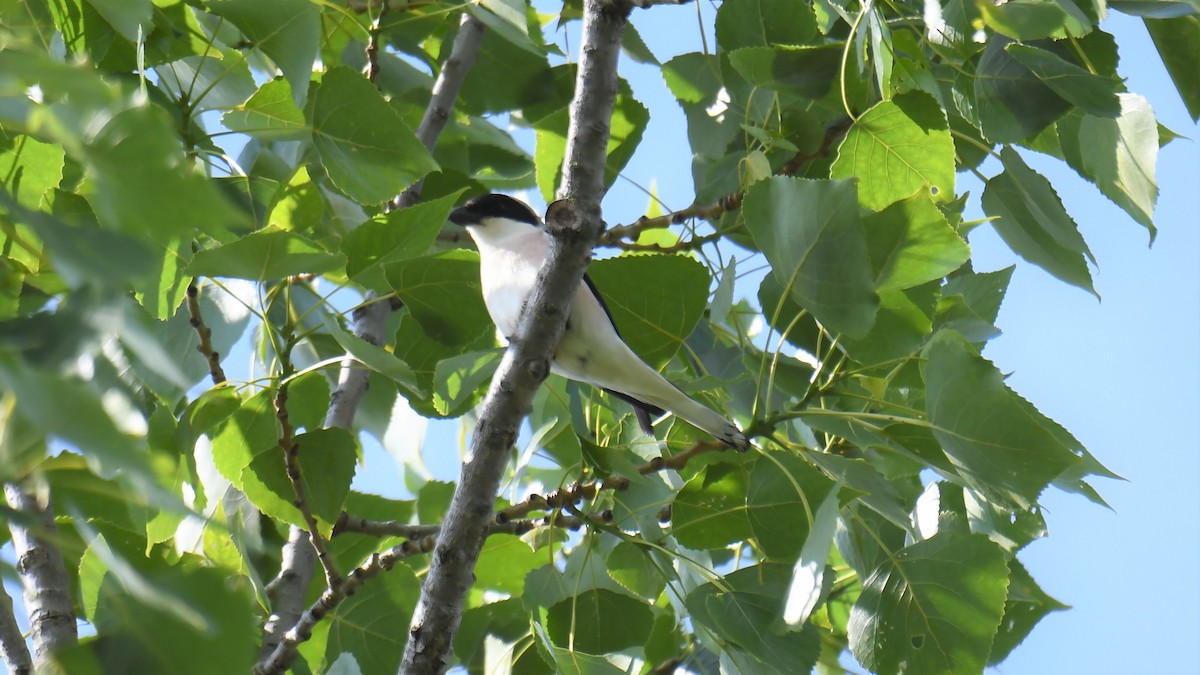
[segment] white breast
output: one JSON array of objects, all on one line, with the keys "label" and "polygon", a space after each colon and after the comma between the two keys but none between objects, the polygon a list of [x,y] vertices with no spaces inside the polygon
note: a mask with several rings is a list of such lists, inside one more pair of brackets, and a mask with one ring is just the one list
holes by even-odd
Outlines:
[{"label": "white breast", "polygon": [[549,252],[549,241],[546,232],[523,223],[494,219],[485,226],[468,226],[468,230],[476,242],[480,255],[482,291],[489,314],[503,336],[510,337],[516,334],[522,310],[535,284],[537,275]]}]

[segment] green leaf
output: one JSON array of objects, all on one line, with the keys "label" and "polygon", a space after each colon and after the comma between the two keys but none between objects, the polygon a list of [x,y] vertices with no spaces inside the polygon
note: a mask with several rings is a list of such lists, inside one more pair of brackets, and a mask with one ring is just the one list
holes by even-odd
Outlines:
[{"label": "green leaf", "polygon": [[434,405],[440,415],[447,417],[460,416],[476,405],[482,399],[483,391],[490,382],[503,354],[501,350],[491,350],[483,352],[470,352],[444,359],[437,364],[434,376]]},{"label": "green leaf", "polygon": [[389,378],[415,392],[423,391],[409,365],[392,353],[342,329],[331,315],[323,314],[323,327],[343,349],[367,367]]},{"label": "green leaf", "polygon": [[783,630],[782,615],[791,576],[791,566],[760,564],[732,572],[719,581],[707,583],[692,590],[684,601],[694,621],[707,627],[730,643],[730,652],[736,646],[742,650],[743,672],[766,673],[787,673],[808,672],[816,662],[820,650],[818,634],[811,626],[796,632]]},{"label": "green leaf", "polygon": [[438,254],[414,258],[391,263],[386,266],[386,276],[389,283],[428,336],[446,345],[471,345],[492,325],[483,301],[479,275],[478,253],[462,249]]},{"label": "green leaf", "polygon": [[48,190],[58,187],[63,177],[65,153],[61,146],[42,142],[30,136],[0,134],[0,183],[17,202],[30,209],[38,210],[43,208],[43,198]]},{"label": "green leaf", "polygon": [[839,518],[839,501],[838,496],[841,484],[837,483],[826,494],[813,518],[812,525],[794,567],[783,614],[785,623],[791,626],[800,625],[808,620],[824,593],[825,572]]},{"label": "green leaf", "polygon": [[124,38],[133,43],[150,32],[152,28],[152,14],[153,6],[150,0],[86,0],[103,18],[106,22]]},{"label": "green leaf", "polygon": [[713,102],[721,89],[721,77],[718,59],[711,55],[694,52],[676,56],[663,65],[661,72],[665,82],[673,95],[682,103],[701,104],[707,106]]},{"label": "green leaf", "polygon": [[1081,37],[1092,30],[1092,23],[1084,13],[1072,3],[1059,0],[1013,0],[999,5],[981,0],[975,0],[975,4],[985,23],[999,33],[1015,40],[1028,41],[1052,37],[1060,38]]},{"label": "green leaf", "polygon": [[326,621],[319,624],[328,630],[325,654],[326,662],[332,662],[342,653],[352,653],[365,673],[396,673],[405,649],[407,630],[393,630],[389,627],[406,624],[410,620],[420,594],[420,583],[412,569],[400,562],[392,569],[382,573],[372,580],[364,590],[349,597],[341,603]]},{"label": "green leaf", "polygon": [[[405,208],[393,210],[363,223],[343,237],[341,250],[347,259],[346,271],[348,276],[379,291],[385,288],[381,270],[381,265],[399,260],[412,258],[427,253],[436,240],[437,234],[447,221],[447,217],[463,190],[459,190],[440,198]],[[377,277],[377,285],[369,283]]]},{"label": "green leaf", "polygon": [[[90,671],[67,667],[68,672],[178,673],[182,675],[200,675],[213,672],[244,672],[252,667],[256,648],[254,599],[246,584],[231,583],[226,571],[212,567],[180,566],[143,575],[136,572],[126,562],[114,559],[110,550],[105,561],[85,556],[87,577],[80,579],[94,599],[96,636],[54,656],[59,663],[93,662],[98,671]],[[87,551],[94,552],[98,544],[108,549],[102,538],[98,537]]]},{"label": "green leaf", "polygon": [[1071,104],[1062,98],[1005,49],[1011,41],[999,35],[993,35],[989,40],[977,67],[974,87],[975,107],[982,131],[989,140],[997,143],[1020,142],[1038,133],[1070,109]]},{"label": "green leaf", "polygon": [[628,23],[625,27],[622,33],[622,50],[625,55],[639,63],[657,66],[661,65],[658,60],[642,38],[632,23]]},{"label": "green leaf", "polygon": [[503,534],[495,534],[488,537],[481,552],[475,567],[475,579],[476,587],[490,589],[518,597],[524,591],[524,581],[528,573],[545,564],[546,558],[544,553],[535,552],[528,543],[518,536]]},{"label": "green leaf", "polygon": [[[611,120],[606,153],[605,180],[610,186],[633,155],[650,120],[649,110],[633,97],[628,84],[621,81]],[[562,177],[562,166],[565,155],[569,122],[568,108],[564,107],[536,121],[533,126],[537,132],[537,144],[534,157],[537,184],[545,201],[551,203]]]},{"label": "green leaf", "polygon": [[960,335],[944,329],[934,336],[926,350],[925,376],[927,392],[926,407],[934,435],[970,487],[999,500],[1028,509],[1047,485],[1066,470],[1080,463],[1081,446],[1069,433],[1007,387],[1003,375]]},{"label": "green leaf", "polygon": [[16,412],[48,437],[57,438],[85,451],[85,456],[95,472],[106,479],[121,474],[136,481],[152,481],[142,440],[119,429],[94,393],[80,382],[67,380],[32,368],[10,356],[0,357],[0,389],[16,394]]},{"label": "green leaf", "polygon": [[837,79],[842,55],[842,49],[838,44],[800,47],[744,47],[729,52],[730,65],[751,84],[768,87],[783,92],[789,92],[808,99],[818,99],[825,95]]},{"label": "green leaf", "polygon": [[327,72],[316,89],[307,112],[313,129],[313,144],[317,157],[334,184],[350,198],[365,204],[379,204],[399,194],[402,190],[438,167],[429,153],[373,85],[349,67],[336,67]]},{"label": "green leaf", "polygon": [[610,576],[625,589],[641,597],[652,601],[657,598],[665,588],[666,581],[661,562],[656,563],[652,553],[648,547],[638,545],[630,541],[622,541],[612,548],[607,558],[606,567]]},{"label": "green leaf", "polygon": [[870,266],[859,215],[859,202],[854,181],[819,181],[782,177],[775,177],[753,184],[746,193],[743,209],[746,224],[758,248],[763,251],[771,265],[773,274],[795,300],[831,330],[852,335],[864,335],[873,323],[878,303],[872,284]]},{"label": "green leaf", "polygon": [[755,462],[750,470],[745,499],[749,524],[766,558],[792,563],[796,559],[809,535],[819,505],[835,484],[822,473],[793,454],[772,452],[763,455]]},{"label": "green leaf", "polygon": [[155,72],[159,78],[159,86],[181,101],[187,101],[195,111],[206,111],[232,108],[243,103],[254,94],[257,88],[246,60],[238,51],[230,49],[224,50],[211,49],[202,55],[188,56],[156,67]]},{"label": "green leaf", "polygon": [[875,288],[880,291],[911,288],[944,277],[960,267],[969,259],[970,250],[926,193],[922,190],[908,198],[892,204],[880,213],[867,215],[864,219],[867,247],[875,274]]},{"label": "green leaf", "polygon": [[982,535],[956,536],[945,533],[907,547],[882,563],[863,583],[862,592],[851,611],[848,632],[851,651],[864,667],[876,673],[918,672],[931,675],[982,672],[1003,611],[1007,587],[1007,571],[1004,552]]},{"label": "green leaf", "polygon": [[232,22],[251,43],[274,61],[290,84],[298,105],[302,105],[308,93],[308,87],[318,50],[321,27],[320,7],[306,0],[281,0],[266,4],[253,0],[210,0],[206,3],[208,10]]},{"label": "green leaf", "polygon": [[1029,634],[1040,620],[1052,612],[1070,608],[1045,593],[1015,556],[1008,560],[1010,575],[1009,587],[1002,620],[998,632],[993,641],[987,664],[992,665],[1002,662]]},{"label": "green leaf", "polygon": [[85,154],[88,178],[93,182],[93,191],[87,195],[101,223],[107,227],[164,241],[178,236],[191,237],[196,231],[219,232],[245,219],[217,190],[214,183],[195,172],[172,123],[160,106],[146,106],[126,110],[113,116],[86,147]]},{"label": "green leaf", "polygon": [[1096,75],[1047,51],[1026,45],[1013,43],[1006,46],[1006,51],[1061,97],[1088,113],[1103,117],[1116,117],[1122,110],[1117,94],[1120,82],[1114,79]]},{"label": "green leaf", "polygon": [[988,181],[981,201],[986,214],[998,218],[993,224],[996,230],[1014,252],[1066,282],[1095,293],[1087,260],[1093,258],[1075,223],[1066,211],[1049,181],[1026,165],[1018,152],[1006,146],[1000,154],[1006,171]]},{"label": "green leaf", "polygon": [[706,305],[711,278],[705,266],[690,257],[667,255],[638,255],[617,257],[596,261],[589,268],[588,274],[596,285],[617,326],[622,338],[638,354],[651,365],[662,366],[676,353],[701,317]]},{"label": "green leaf", "polygon": [[653,620],[649,604],[642,600],[601,588],[593,588],[563,600],[549,608],[546,617],[546,628],[555,645],[572,646],[574,650],[596,655],[603,655],[630,647],[640,646],[651,631]]},{"label": "green leaf", "polygon": [[249,99],[225,113],[221,119],[223,125],[232,131],[244,133],[254,138],[265,140],[303,140],[308,138],[311,130],[304,117],[303,111],[298,107],[293,99],[288,81],[282,77],[264,83]]},{"label": "green leaf", "polygon": [[935,328],[946,328],[956,331],[972,342],[985,342],[1001,333],[994,325],[1015,266],[988,273],[959,272],[942,287],[937,306]]},{"label": "green leaf", "polygon": [[228,277],[255,280],[271,280],[304,273],[319,274],[337,269],[345,262],[343,256],[327,252],[314,242],[296,233],[268,227],[224,245],[197,253],[187,269],[187,274],[197,276]]},{"label": "green leaf", "polygon": [[809,5],[790,2],[786,0],[729,0],[719,6],[715,24],[717,40],[722,50],[729,51],[742,47],[749,47],[804,44],[816,38],[816,19]]},{"label": "green leaf", "polygon": [[[297,455],[307,506],[318,522],[321,534],[328,538],[340,513],[354,474],[357,457],[357,444],[348,431],[338,428],[328,428],[297,435],[294,440],[298,445]],[[276,443],[253,453],[249,464],[240,470],[236,480],[231,479],[264,514],[306,528],[308,526],[296,505],[294,489],[287,475],[284,451]],[[229,466],[227,458],[217,466]],[[217,454],[217,446],[214,438],[214,458]]]},{"label": "green leaf", "polygon": [[1153,222],[1153,214],[1158,194],[1155,172],[1159,146],[1158,123],[1147,99],[1134,94],[1120,94],[1121,114],[1115,119],[1102,118],[1091,115],[1064,118],[1060,123],[1059,135],[1067,161],[1081,175],[1096,184],[1102,193],[1148,229],[1152,240],[1157,232]]},{"label": "green leaf", "polygon": [[1159,19],[1145,18],[1145,25],[1170,76],[1193,121],[1200,119],[1200,81],[1195,74],[1200,71],[1200,16],[1193,14],[1174,18]]},{"label": "green leaf", "polygon": [[829,171],[832,178],[859,177],[858,195],[862,206],[874,210],[879,210],[922,189],[926,190],[938,201],[946,201],[954,198],[954,146],[945,116],[932,98],[922,93],[914,92],[897,96],[890,101],[882,101],[862,115],[850,129],[839,148],[838,157]]},{"label": "green leaf", "polygon": [[732,464],[715,464],[709,466],[688,481],[675,497],[672,508],[672,531],[679,543],[691,549],[707,549],[721,547],[750,537],[752,533],[745,502],[748,477],[743,468]]}]

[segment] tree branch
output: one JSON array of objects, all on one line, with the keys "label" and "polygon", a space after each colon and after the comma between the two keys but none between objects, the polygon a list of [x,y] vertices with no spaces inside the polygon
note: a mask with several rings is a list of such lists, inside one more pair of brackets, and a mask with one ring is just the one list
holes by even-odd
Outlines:
[{"label": "tree branch", "polygon": [[300,512],[306,524],[310,541],[325,572],[328,587],[335,587],[343,581],[329,552],[327,543],[320,533],[316,519],[309,505],[303,482],[299,458],[299,444],[294,437],[294,431],[287,408],[289,387],[287,379],[293,372],[289,355],[283,353],[280,357],[284,365],[281,375],[281,383],[274,399],[276,416],[280,424],[280,435],[278,443],[284,453],[287,477],[293,489],[294,505]]},{"label": "tree branch", "polygon": [[57,534],[52,508],[47,496],[43,505],[38,498],[15,483],[6,483],[4,489],[7,503],[14,510],[29,516],[35,525],[31,528],[12,521],[9,526],[17,558],[17,568],[23,582],[25,603],[29,616],[35,661],[41,666],[47,664],[54,653],[77,642],[77,626],[70,591],[70,578],[58,547],[49,541]]},{"label": "tree branch", "polygon": [[0,583],[0,658],[8,667],[11,675],[27,675],[32,672],[32,659],[24,638],[17,624],[12,599]]},{"label": "tree branch", "polygon": [[[484,29],[483,24],[468,12],[464,12],[449,57],[439,73],[431,91],[432,96],[416,132],[417,137],[432,154],[437,140],[451,116],[463,81],[476,60]],[[419,202],[424,183],[424,177],[405,190],[393,203],[395,207],[407,207]]]},{"label": "tree branch", "polygon": [[186,293],[190,324],[196,331],[199,341],[197,349],[205,358],[214,386],[226,382],[226,377],[220,362],[220,354],[214,350],[211,340],[211,329],[204,324],[199,303],[199,291],[195,278],[188,285]]},{"label": "tree branch", "polygon": [[288,631],[279,647],[270,657],[255,667],[255,675],[282,675],[297,658],[299,644],[311,638],[313,628],[341,602],[352,594],[366,581],[382,572],[390,570],[404,557],[427,552],[433,547],[433,537],[427,537],[417,542],[406,541],[381,554],[373,553],[368,560],[351,572],[343,583],[326,589],[322,594],[303,614],[292,629]]},{"label": "tree branch", "polygon": [[289,529],[288,542],[283,546],[280,573],[266,586],[266,594],[271,603],[272,612],[263,629],[263,642],[259,658],[260,667],[277,654],[288,630],[297,623],[303,611],[306,592],[316,567],[316,556],[307,531],[293,524]]},{"label": "tree branch", "polygon": [[548,374],[550,358],[563,333],[575,289],[579,288],[601,225],[599,203],[605,191],[604,172],[611,117],[617,89],[616,66],[622,34],[631,8],[627,1],[585,0],[582,44],[566,152],[561,200],[547,210],[547,230],[555,235],[550,258],[541,271],[518,330],[497,371],[480,410],[480,415],[451,505],[443,525],[413,618],[401,668],[402,673],[442,673],[449,665],[453,637],[460,623],[465,597],[473,580],[473,570],[484,540],[501,477],[522,420],[530,410],[535,391]]}]

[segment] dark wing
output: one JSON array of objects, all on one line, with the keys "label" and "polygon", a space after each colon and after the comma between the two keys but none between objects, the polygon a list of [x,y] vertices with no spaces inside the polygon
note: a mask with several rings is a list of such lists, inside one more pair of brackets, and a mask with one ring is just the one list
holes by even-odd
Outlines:
[{"label": "dark wing", "polygon": [[[652,419],[662,415],[666,412],[662,409],[618,391],[610,389],[602,389],[606,392],[630,404],[633,408],[637,420],[642,431],[648,435],[654,436]],[[609,308],[588,274],[585,273],[582,279],[605,313],[616,334],[621,337]]]}]

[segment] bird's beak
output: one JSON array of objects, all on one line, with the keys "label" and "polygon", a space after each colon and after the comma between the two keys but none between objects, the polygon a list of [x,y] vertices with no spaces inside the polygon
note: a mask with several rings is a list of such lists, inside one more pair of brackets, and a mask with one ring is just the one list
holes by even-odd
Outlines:
[{"label": "bird's beak", "polygon": [[461,206],[450,212],[448,219],[455,224],[461,226],[465,226],[476,223],[478,220],[468,206]]}]

